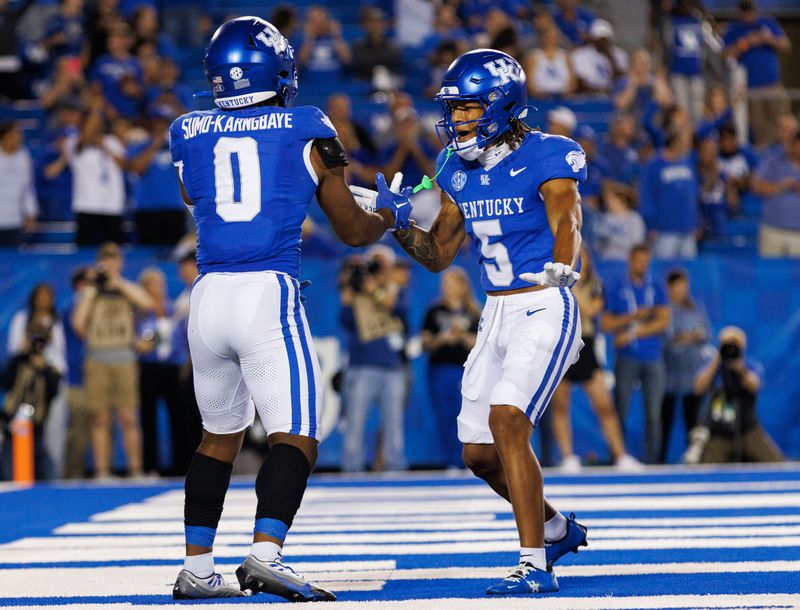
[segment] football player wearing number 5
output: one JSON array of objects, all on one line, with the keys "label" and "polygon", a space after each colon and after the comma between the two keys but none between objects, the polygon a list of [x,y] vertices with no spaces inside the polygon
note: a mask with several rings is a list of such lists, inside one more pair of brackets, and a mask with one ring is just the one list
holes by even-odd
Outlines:
[{"label": "football player wearing number 5", "polygon": [[440,211],[429,233],[415,226],[393,234],[410,255],[434,273],[449,267],[467,234],[471,236],[480,262],[482,286],[488,295],[478,331],[478,339],[465,364],[458,428],[465,464],[512,504],[521,543],[520,563],[505,579],[488,589],[487,594],[506,595],[556,591],[559,587],[550,566],[560,557],[586,543],[586,528],[566,518],[544,500],[542,472],[530,444],[531,434],[565,371],[576,359],[582,344],[577,304],[569,288],[580,277],[576,269],[580,246],[581,213],[577,182],[586,178],[584,151],[572,140],[531,130],[521,121],[527,112],[525,76],[518,62],[505,53],[482,48],[462,55],[448,69],[436,98],[442,105],[445,117],[436,125],[445,148],[437,159],[438,183],[442,190]]},{"label": "football player wearing number 5", "polygon": [[[347,160],[332,124],[318,108],[286,106],[297,90],[294,50],[272,24],[255,17],[242,17],[223,24],[213,35],[203,61],[217,109],[189,113],[177,119],[170,129],[171,153],[178,170],[185,201],[193,211],[197,227],[199,276],[191,292],[189,334],[196,393],[204,427],[203,439],[188,469],[185,486],[186,560],[173,589],[175,599],[228,597],[264,591],[295,601],[333,600],[333,594],[311,584],[282,562],[282,544],[299,506],[317,455],[322,398],[319,366],[299,292],[301,225],[315,193],[336,234],[350,246],[363,246],[378,240],[387,229],[408,228],[410,208],[407,195],[393,192],[379,173],[375,212],[358,207],[342,176]],[[245,429],[253,422],[256,411],[268,435],[270,450],[255,480],[257,504],[251,553],[237,571],[238,586],[227,584],[214,568],[212,548],[235,458],[240,450]]]}]

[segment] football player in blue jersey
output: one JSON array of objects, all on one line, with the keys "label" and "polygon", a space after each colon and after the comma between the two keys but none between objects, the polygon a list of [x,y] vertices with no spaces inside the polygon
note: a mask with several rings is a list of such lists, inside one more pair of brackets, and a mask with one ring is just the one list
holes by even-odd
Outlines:
[{"label": "football player in blue jersey", "polygon": [[[544,499],[542,472],[530,445],[530,436],[564,373],[575,360],[582,345],[577,304],[569,288],[578,278],[581,218],[578,182],[586,179],[585,154],[573,140],[530,130],[522,120],[527,111],[525,76],[520,64],[506,53],[481,48],[458,57],[446,72],[438,95],[445,117],[436,125],[445,148],[439,156],[437,177],[441,190],[441,209],[429,232],[416,226],[393,233],[403,249],[434,273],[450,266],[467,234],[471,237],[481,266],[482,285],[487,294],[476,343],[467,360],[462,381],[462,407],[457,423],[465,464],[512,504],[521,542],[520,563],[504,580],[486,590],[488,594],[501,595],[552,592],[559,588],[551,567],[558,558],[586,543],[586,528],[562,515]],[[377,193],[352,188],[358,198],[377,198]]]},{"label": "football player in blue jersey", "polygon": [[[199,276],[191,290],[189,336],[197,399],[205,433],[186,475],[184,516],[187,558],[172,590],[175,599],[229,597],[264,591],[295,601],[333,600],[336,596],[309,583],[280,560],[283,542],[299,506],[317,456],[322,392],[319,366],[300,295],[299,273],[301,225],[314,194],[336,233],[347,245],[362,246],[376,241],[389,229],[408,228],[411,207],[407,195],[391,191],[380,173],[377,178],[379,193],[374,213],[358,207],[343,178],[347,157],[328,118],[314,107],[286,108],[297,89],[294,50],[274,26],[256,17],[242,17],[224,23],[212,37],[204,58],[205,70],[217,109],[189,113],[177,119],[170,128],[170,145],[186,203],[192,209],[197,227]],[[257,412],[268,435],[270,450],[256,478],[257,503],[252,550],[236,572],[240,586],[228,585],[214,569],[212,548],[232,470],[246,430]],[[399,188],[400,174],[393,182]]]}]

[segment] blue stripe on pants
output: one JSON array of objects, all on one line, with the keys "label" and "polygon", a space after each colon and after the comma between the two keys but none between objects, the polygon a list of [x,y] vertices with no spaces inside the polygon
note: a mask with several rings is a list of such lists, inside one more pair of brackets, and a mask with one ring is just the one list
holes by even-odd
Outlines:
[{"label": "blue stripe on pants", "polygon": [[295,289],[294,313],[294,317],[303,354],[307,376],[309,415],[309,428],[308,435],[312,438],[316,438],[316,390],[313,363],[308,344],[306,333],[301,314],[301,304],[299,296],[299,287]]},{"label": "blue stripe on pants", "polygon": [[280,308],[280,320],[290,369],[290,373],[292,412],[292,425],[290,430],[290,434],[298,434],[302,423],[302,415],[300,401],[300,390],[299,371],[297,357],[291,334],[288,317],[288,293],[289,289],[287,281],[282,275],[276,275],[280,286],[281,299]]},{"label": "blue stripe on pants", "polygon": [[[574,341],[578,320],[577,315],[572,315],[572,327],[567,345],[564,351],[555,376],[552,381],[550,390],[549,390],[541,408],[537,412],[535,421],[533,422],[535,426],[548,404],[556,387],[560,381],[564,367]],[[573,312],[577,312],[577,303],[574,296],[570,292],[567,297],[573,302]]]},{"label": "blue stripe on pants", "polygon": [[551,376],[559,358],[559,354],[568,330],[570,318],[570,302],[566,294],[566,289],[562,288],[560,290],[564,305],[564,316],[562,322],[562,332],[557,343],[550,361],[540,384],[526,410],[526,416],[530,418],[532,415],[536,406],[549,383]]}]

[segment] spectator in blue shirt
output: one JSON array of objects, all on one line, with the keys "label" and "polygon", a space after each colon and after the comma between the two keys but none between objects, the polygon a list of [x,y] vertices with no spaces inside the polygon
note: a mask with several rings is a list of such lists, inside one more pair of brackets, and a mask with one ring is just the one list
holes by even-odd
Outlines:
[{"label": "spectator in blue shirt", "polygon": [[174,61],[159,58],[159,69],[157,81],[147,88],[145,101],[149,107],[156,105],[168,105],[172,107],[176,116],[187,112],[195,106],[192,87],[180,81],[181,72],[178,64]]},{"label": "spectator in blue shirt", "polygon": [[702,114],[705,95],[705,83],[703,77],[704,46],[703,25],[694,8],[695,3],[690,0],[676,0],[670,21],[671,37],[667,40],[669,57],[670,81],[678,103],[688,109],[694,124],[698,121]]},{"label": "spectator in blue shirt", "polygon": [[662,404],[661,416],[662,424],[662,441],[659,461],[665,464],[675,410],[679,400],[682,405],[686,436],[699,422],[700,408],[703,395],[694,393],[694,378],[703,365],[703,348],[708,344],[710,337],[710,325],[704,304],[691,296],[689,276],[684,269],[676,269],[669,272],[667,280],[671,314],[670,324],[667,329],[664,353],[667,376],[666,392]]},{"label": "spectator in blue shirt", "polygon": [[691,131],[671,131],[667,137],[666,147],[654,156],[643,168],[640,190],[640,209],[654,243],[653,254],[661,259],[691,259],[697,256],[697,233],[700,225],[698,212],[699,200],[699,184],[691,154]]},{"label": "spectator in blue shirt", "polygon": [[423,349],[429,354],[428,373],[428,388],[437,425],[438,436],[447,467],[463,468],[462,446],[458,439],[456,420],[461,408],[461,379],[463,375],[463,367],[470,350],[474,347],[481,311],[476,301],[466,272],[461,267],[451,267],[441,275],[441,297],[426,311],[421,336]]},{"label": "spectator in blue shirt", "polygon": [[59,175],[49,178],[45,175],[45,168],[61,157],[64,144],[78,136],[82,119],[82,109],[75,101],[63,100],[55,109],[51,115],[51,124],[44,134],[39,158],[36,163],[36,179],[37,193],[40,199],[40,219],[44,221],[62,221],[72,219],[71,204],[72,186],[72,173],[68,167]]},{"label": "spectator in blue shirt", "polygon": [[[397,172],[402,172],[405,184],[417,185],[424,175],[432,176],[435,172],[435,161],[439,150],[425,134],[418,114],[412,107],[402,106],[393,111],[393,124],[396,141],[382,150],[380,157],[380,163],[384,175],[392,176]],[[424,229],[431,225],[439,209],[439,195],[432,197],[433,191],[422,191],[415,202],[415,218]]]},{"label": "spectator in blue shirt", "polygon": [[342,36],[341,24],[332,18],[326,9],[320,5],[315,5],[307,9],[302,42],[297,56],[299,68],[302,72],[304,78],[334,79],[341,77],[345,68],[351,63],[351,51],[349,46]]},{"label": "spectator in blue shirt", "polygon": [[627,276],[607,293],[606,308],[601,317],[601,330],[612,335],[617,354],[615,369],[615,405],[623,426],[626,419],[634,385],[637,379],[641,384],[645,413],[645,461],[652,464],[658,461],[661,435],[660,416],[666,381],[666,374],[662,351],[663,337],[670,321],[670,314],[665,287],[650,274],[651,253],[647,245],[642,244],[633,248],[630,253]]},{"label": "spectator in blue shirt", "polygon": [[138,118],[141,102],[144,96],[142,68],[138,59],[131,54],[130,50],[133,43],[133,38],[128,27],[120,24],[111,29],[108,39],[108,53],[98,58],[90,73],[90,79],[98,84],[107,103],[107,108],[113,116],[119,115],[132,119]]},{"label": "spectator in blue shirt", "polygon": [[45,24],[45,37],[41,43],[50,53],[50,63],[63,56],[82,57],[85,47],[85,31],[83,19],[83,0],[62,0],[58,12],[50,17]]},{"label": "spectator in blue shirt", "polygon": [[129,170],[139,176],[134,189],[136,227],[140,244],[175,245],[186,232],[187,213],[182,197],[169,150],[168,132],[171,122],[175,115],[171,107],[164,105],[157,105],[149,110],[149,134],[147,138],[132,145],[128,150]]},{"label": "spectator in blue shirt", "polygon": [[378,168],[375,157],[366,147],[362,145],[353,126],[353,122],[342,119],[337,119],[332,122],[347,153],[349,163],[345,168],[345,176],[347,184],[371,188],[374,184]]},{"label": "spectator in blue shirt", "polygon": [[181,399],[179,392],[179,370],[186,359],[185,342],[181,340],[182,326],[173,304],[168,297],[165,276],[157,267],[147,267],[140,274],[139,283],[156,305],[153,310],[140,313],[136,322],[136,346],[139,353],[139,377],[140,407],[143,453],[143,468],[145,473],[171,474],[171,470],[163,467],[158,454],[158,400],[163,399],[168,409],[171,444],[173,448],[181,445],[182,426]]},{"label": "spectator in blue shirt", "polygon": [[717,82],[710,85],[708,92],[703,114],[696,126],[696,138],[699,140],[718,137],[718,131],[720,127],[729,123],[733,120],[733,110],[731,106],[726,86],[721,83]]},{"label": "spectator in blue shirt", "polygon": [[776,120],[778,135],[778,139],[775,143],[764,148],[760,152],[758,160],[759,165],[770,163],[773,158],[779,158],[789,153],[794,141],[795,135],[800,131],[800,127],[797,116],[791,112],[787,112],[778,116]]},{"label": "spectator in blue shirt", "polygon": [[573,46],[578,46],[590,41],[589,28],[596,18],[592,12],[580,6],[578,0],[557,0],[555,9],[553,15],[555,22],[562,33],[570,42]]},{"label": "spectator in blue shirt", "polygon": [[347,335],[349,363],[345,373],[343,395],[346,427],[341,468],[346,471],[362,471],[365,466],[365,447],[364,434],[369,412],[373,405],[378,405],[386,465],[389,470],[405,470],[403,413],[406,393],[406,378],[404,363],[406,312],[399,285],[393,281],[393,263],[374,258],[351,260],[340,277],[341,323]]},{"label": "spectator in blue shirt", "polygon": [[631,115],[622,113],[615,116],[610,125],[608,133],[598,144],[598,159],[604,181],[610,181],[634,189],[638,183],[640,171],[640,158],[635,144],[636,132],[636,124],[634,119]]},{"label": "spectator in blue shirt", "polygon": [[753,183],[754,192],[763,198],[762,213],[759,237],[759,251],[762,257],[800,257],[800,134],[796,133],[791,145],[784,154],[771,157],[770,162],[761,164],[755,173]]},{"label": "spectator in blue shirt", "polygon": [[385,13],[376,7],[366,7],[361,11],[360,22],[364,35],[352,45],[352,60],[351,67],[353,75],[357,78],[370,81],[376,89],[383,89],[382,84],[379,79],[381,68],[396,80],[401,75],[403,70],[401,49],[394,41],[387,36],[388,24]]},{"label": "spectator in blue shirt", "polygon": [[753,172],[758,161],[755,154],[748,146],[740,146],[735,128],[731,123],[719,128],[719,163],[721,176],[725,182],[727,203],[732,213],[738,211],[742,197],[749,191],[752,171]]},{"label": "spectator in blue shirt", "polygon": [[752,141],[757,145],[775,142],[777,135],[775,129],[775,117],[789,110],[789,100],[780,79],[779,53],[788,54],[791,49],[791,43],[781,27],[773,17],[760,14],[755,0],[739,0],[737,19],[731,23],[724,36],[724,56],[736,58],[747,72],[749,100],[749,118],[752,131]]},{"label": "spectator in blue shirt", "polygon": [[639,122],[647,120],[647,112],[674,105],[674,97],[671,92],[667,76],[666,70],[662,67],[653,72],[650,54],[646,49],[639,49],[632,53],[629,67],[626,74],[616,81],[612,95],[615,108],[619,111],[629,113]]},{"label": "spectator in blue shirt", "polygon": [[600,164],[597,163],[597,145],[596,141],[597,137],[593,128],[586,123],[577,127],[572,134],[572,138],[580,144],[586,154],[587,166],[587,178],[579,186],[579,191],[583,200],[587,198],[592,200],[593,207],[598,208],[598,204],[602,188],[602,182],[603,176]]},{"label": "spectator in blue shirt", "polygon": [[178,53],[175,45],[166,33],[161,30],[157,9],[151,5],[142,3],[135,8],[131,17],[131,23],[135,40],[134,47],[134,54],[143,44],[153,44],[159,57],[174,61],[178,59]]},{"label": "spectator in blue shirt", "polygon": [[[67,359],[67,400],[69,411],[69,422],[66,439],[63,477],[68,479],[85,477],[86,456],[90,443],[90,433],[93,419],[93,415],[86,398],[83,382],[84,342],[75,332],[71,323],[64,325]],[[72,276],[72,298],[64,316],[64,320],[71,320],[82,290],[88,285],[87,276],[88,269],[84,267],[76,269]]]},{"label": "spectator in blue shirt", "polygon": [[452,4],[442,3],[436,8],[433,25],[433,32],[425,38],[421,45],[420,50],[427,54],[431,53],[445,41],[458,42],[458,41],[465,42],[469,39],[466,32],[462,27],[455,8]]},{"label": "spectator in blue shirt", "polygon": [[700,189],[700,201],[703,218],[703,230],[704,236],[713,237],[719,237],[726,234],[728,214],[728,205],[726,195],[726,185],[720,170],[720,162],[717,140],[710,138],[699,141],[697,153],[697,171]]}]

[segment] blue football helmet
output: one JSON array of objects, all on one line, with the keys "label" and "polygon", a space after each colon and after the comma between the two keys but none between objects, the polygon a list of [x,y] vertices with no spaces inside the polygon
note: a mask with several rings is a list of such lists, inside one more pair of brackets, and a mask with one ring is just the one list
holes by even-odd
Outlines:
[{"label": "blue football helmet", "polygon": [[216,105],[221,108],[228,109],[250,106],[278,96],[281,107],[297,94],[297,76],[294,50],[283,35],[270,23],[258,17],[246,16],[228,21],[218,28],[207,47],[203,60],[207,79]]},{"label": "blue football helmet", "polygon": [[[519,62],[506,53],[491,49],[478,49],[463,54],[450,65],[444,76],[441,89],[433,98],[441,104],[444,116],[436,125],[437,134],[443,146],[459,151],[474,147],[483,149],[510,127],[512,118],[522,119],[527,113],[527,99],[526,76]],[[461,101],[478,101],[484,108],[484,114],[475,121],[453,122],[451,103]],[[458,128],[472,123],[476,129],[476,138],[460,144],[457,139]]]}]

